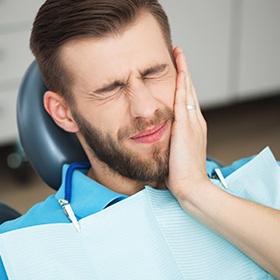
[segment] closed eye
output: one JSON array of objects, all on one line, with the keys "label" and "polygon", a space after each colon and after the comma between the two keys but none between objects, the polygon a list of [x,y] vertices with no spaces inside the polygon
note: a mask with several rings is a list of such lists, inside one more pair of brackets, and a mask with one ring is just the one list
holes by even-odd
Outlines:
[{"label": "closed eye", "polygon": [[147,69],[141,73],[142,78],[145,79],[157,78],[161,77],[165,74],[167,73],[168,68],[167,64],[160,64],[151,67]]},{"label": "closed eye", "polygon": [[115,81],[98,89],[93,92],[96,94],[102,94],[107,93],[114,92],[119,89],[125,86],[125,84],[123,82],[119,81]]},{"label": "closed eye", "polygon": [[114,81],[116,82],[110,83],[100,88],[93,91],[89,92],[89,98],[96,100],[105,101],[107,102],[111,100],[115,97],[120,93],[122,92],[122,91],[125,87],[125,83],[123,83],[119,81]]}]

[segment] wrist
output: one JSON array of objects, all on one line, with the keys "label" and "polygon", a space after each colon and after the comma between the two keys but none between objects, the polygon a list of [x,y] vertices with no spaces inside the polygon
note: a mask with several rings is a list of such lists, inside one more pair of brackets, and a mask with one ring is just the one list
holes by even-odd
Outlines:
[{"label": "wrist", "polygon": [[225,195],[225,192],[217,187],[207,178],[206,179],[189,181],[181,191],[173,194],[183,209],[187,212],[194,217],[200,219],[198,220],[203,220],[207,217],[216,215],[215,211],[219,211],[220,207],[216,207],[221,200],[223,195]]}]

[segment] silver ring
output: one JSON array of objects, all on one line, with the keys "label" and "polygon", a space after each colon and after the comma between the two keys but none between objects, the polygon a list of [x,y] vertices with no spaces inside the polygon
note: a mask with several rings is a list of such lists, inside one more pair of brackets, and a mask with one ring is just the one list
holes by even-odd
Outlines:
[{"label": "silver ring", "polygon": [[194,104],[187,104],[186,107],[187,110],[196,110],[196,105]]}]

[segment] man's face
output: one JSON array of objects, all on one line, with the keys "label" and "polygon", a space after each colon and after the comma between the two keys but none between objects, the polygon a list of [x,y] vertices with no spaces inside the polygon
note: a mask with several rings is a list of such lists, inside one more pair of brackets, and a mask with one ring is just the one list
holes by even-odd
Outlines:
[{"label": "man's face", "polygon": [[74,79],[72,91],[74,95],[75,105],[71,106],[73,116],[79,127],[80,133],[87,144],[86,150],[93,157],[106,164],[113,171],[125,177],[142,182],[155,182],[163,179],[168,173],[169,144],[173,114],[173,106],[175,86],[176,71],[159,27],[152,16],[146,15],[129,28],[125,30],[123,34],[99,39],[86,39],[74,41],[65,46],[62,51],[62,57],[66,65],[73,75]]}]

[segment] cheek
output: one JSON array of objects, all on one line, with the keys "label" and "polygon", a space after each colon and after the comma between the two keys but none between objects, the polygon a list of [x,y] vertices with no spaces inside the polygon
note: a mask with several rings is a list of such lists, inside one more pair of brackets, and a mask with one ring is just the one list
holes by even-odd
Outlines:
[{"label": "cheek", "polygon": [[161,82],[154,86],[152,90],[155,99],[156,99],[163,104],[169,108],[173,110],[174,100],[176,84],[175,83],[175,79],[170,78],[170,79]]},{"label": "cheek", "polygon": [[116,135],[116,129],[119,117],[120,117],[116,112],[114,107],[112,108],[108,106],[93,106],[88,105],[84,107],[84,109],[83,113],[84,117],[87,121],[89,123],[95,128],[102,132],[106,135],[108,134],[113,137]]},{"label": "cheek", "polygon": [[92,126],[100,131],[104,133],[104,135],[110,135],[114,140],[117,136],[119,129],[128,124],[129,119],[127,113],[127,104],[123,98],[118,98],[117,100],[113,100],[110,102],[102,102],[104,101],[99,102],[96,100],[91,100],[87,99],[79,100],[80,101],[77,105],[77,112]]},{"label": "cheek", "polygon": [[120,102],[115,102],[113,106],[103,107],[101,110],[103,111],[100,113],[100,117],[101,118],[97,117],[98,121],[97,125],[99,125],[104,132],[110,134],[111,137],[116,138],[120,129],[125,126],[129,124],[129,119],[127,111],[127,104],[121,100],[118,101]]}]

